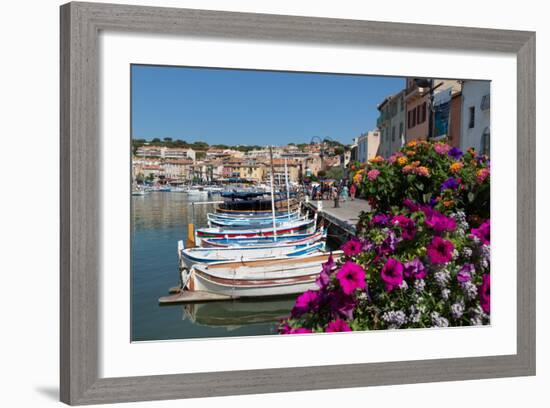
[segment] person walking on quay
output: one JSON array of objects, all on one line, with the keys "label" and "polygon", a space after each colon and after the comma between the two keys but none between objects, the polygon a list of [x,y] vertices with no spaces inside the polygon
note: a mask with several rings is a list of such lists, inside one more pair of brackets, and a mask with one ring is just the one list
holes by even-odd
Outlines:
[{"label": "person walking on quay", "polygon": [[341,195],[340,193],[343,202],[346,202],[349,194],[347,185],[345,183],[341,189]]},{"label": "person walking on quay", "polygon": [[350,195],[351,201],[354,201],[356,193],[356,190],[357,188],[355,183],[351,183],[350,190]]}]

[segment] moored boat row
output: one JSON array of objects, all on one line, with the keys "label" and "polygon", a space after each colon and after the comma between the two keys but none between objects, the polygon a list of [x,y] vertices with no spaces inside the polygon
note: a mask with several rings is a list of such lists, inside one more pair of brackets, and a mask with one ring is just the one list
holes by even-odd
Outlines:
[{"label": "moored boat row", "polygon": [[310,220],[307,214],[302,214],[300,202],[287,191],[285,200],[280,196],[276,199],[272,184],[270,201],[263,198],[264,193],[251,191],[240,192],[236,191],[223,194],[225,201],[215,211],[207,214],[208,226],[201,226],[195,230],[193,225],[189,227],[188,247],[184,248],[183,241],[178,241],[178,252],[181,292],[191,292],[210,293],[231,298],[276,296],[299,294],[315,286],[315,282],[321,271],[323,263],[327,262],[330,256],[339,257],[341,252],[330,253],[326,251],[326,230],[317,224],[317,214]]}]

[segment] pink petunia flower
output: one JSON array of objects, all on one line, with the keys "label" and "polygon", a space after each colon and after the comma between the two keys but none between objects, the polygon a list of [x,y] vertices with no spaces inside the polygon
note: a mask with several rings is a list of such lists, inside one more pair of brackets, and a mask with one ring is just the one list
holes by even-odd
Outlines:
[{"label": "pink petunia flower", "polygon": [[325,332],[347,332],[352,331],[350,327],[344,320],[338,319],[334,321],[329,322],[325,330]]},{"label": "pink petunia flower", "polygon": [[488,314],[490,313],[490,275],[485,273],[482,277],[482,283],[479,288],[480,305],[483,311]]},{"label": "pink petunia flower", "polygon": [[288,334],[305,334],[312,333],[314,332],[310,329],[306,328],[295,328],[290,330]]},{"label": "pink petunia flower", "polygon": [[297,299],[291,313],[295,317],[301,316],[302,314],[314,311],[318,308],[319,292],[311,290],[308,290],[300,295]]},{"label": "pink petunia flower", "polygon": [[363,244],[360,240],[355,237],[352,238],[345,243],[344,243],[341,248],[346,256],[353,256],[358,254],[362,252],[363,248]]},{"label": "pink petunia flower", "polygon": [[352,294],[356,289],[363,289],[366,287],[365,276],[365,272],[363,268],[359,265],[354,262],[350,261],[346,261],[336,275],[341,287],[343,292],[348,295]]},{"label": "pink petunia flower", "polygon": [[471,230],[471,234],[476,237],[479,238],[482,243],[486,245],[490,245],[490,220],[487,220],[478,227],[480,228],[475,228]]},{"label": "pink petunia flower", "polygon": [[395,259],[390,257],[387,261],[383,267],[381,271],[381,278],[385,285],[387,291],[390,292],[401,285],[403,281],[403,272],[404,268],[403,264],[399,261]]},{"label": "pink petunia flower", "polygon": [[424,265],[418,257],[408,262],[404,263],[404,276],[408,278],[421,279],[425,278],[427,274],[426,269]]},{"label": "pink petunia flower", "polygon": [[433,264],[441,264],[446,263],[451,261],[454,248],[454,246],[452,242],[437,236],[432,239],[432,240],[427,249],[427,254]]},{"label": "pink petunia flower", "polygon": [[425,211],[425,224],[431,228],[438,234],[448,231],[450,232],[456,230],[456,223],[453,219],[446,216],[439,212],[434,210]]}]

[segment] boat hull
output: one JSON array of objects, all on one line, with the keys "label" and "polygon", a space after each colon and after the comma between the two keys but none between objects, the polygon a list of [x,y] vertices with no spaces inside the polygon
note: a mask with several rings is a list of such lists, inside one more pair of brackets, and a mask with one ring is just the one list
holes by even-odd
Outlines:
[{"label": "boat hull", "polygon": [[180,266],[187,268],[189,271],[195,264],[202,263],[207,263],[237,261],[245,261],[261,259],[271,259],[281,257],[298,257],[324,250],[324,241],[311,244],[301,244],[275,245],[263,247],[259,247],[217,248],[190,248],[180,251]]},{"label": "boat hull", "polygon": [[272,246],[275,242],[280,245],[289,244],[303,244],[316,242],[326,237],[326,232],[318,232],[314,233],[311,230],[311,233],[284,235],[277,235],[277,241],[274,240],[274,237],[267,237],[245,238],[241,239],[235,238],[221,238],[203,239],[200,246],[207,248],[215,247],[220,248],[250,246],[261,247]]},{"label": "boat hull", "polygon": [[[192,291],[205,291],[224,295],[232,298],[278,296],[297,294],[316,287],[315,282],[321,271],[322,264],[327,261],[330,255],[325,253],[305,256],[297,259],[286,259],[262,260],[243,262],[223,262],[210,265],[200,264],[192,267],[184,289]],[[334,253],[335,257],[339,257],[341,253]]]}]

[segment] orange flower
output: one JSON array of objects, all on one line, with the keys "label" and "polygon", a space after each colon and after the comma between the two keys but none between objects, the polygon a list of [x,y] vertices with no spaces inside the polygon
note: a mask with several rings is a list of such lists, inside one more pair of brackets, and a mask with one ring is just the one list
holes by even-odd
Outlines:
[{"label": "orange flower", "polygon": [[398,164],[402,166],[404,166],[406,163],[407,165],[408,159],[405,157],[399,157],[397,160]]},{"label": "orange flower", "polygon": [[407,147],[415,147],[417,144],[418,143],[417,140],[413,140],[407,143]]},{"label": "orange flower", "polygon": [[402,172],[406,174],[407,173],[409,173],[413,171],[414,169],[411,165],[407,165],[403,167]]},{"label": "orange flower", "polygon": [[452,164],[451,164],[450,168],[450,172],[452,173],[456,173],[462,169],[463,168],[463,164],[460,162],[456,162]]},{"label": "orange flower", "polygon": [[443,205],[446,207],[452,207],[450,206],[454,205],[454,201],[452,200],[446,200],[448,201],[443,201]]},{"label": "orange flower", "polygon": [[411,164],[412,167],[418,167],[420,165],[420,161],[413,161]]},{"label": "orange flower", "polygon": [[414,156],[416,153],[416,151],[412,150],[408,150],[407,152],[406,150],[406,155],[410,157]]},{"label": "orange flower", "polygon": [[419,166],[416,170],[417,174],[418,174],[422,176],[428,177],[429,175],[429,169],[427,167],[423,166]]},{"label": "orange flower", "polygon": [[384,162],[386,160],[381,156],[377,156],[369,160],[369,162],[376,163]]}]

